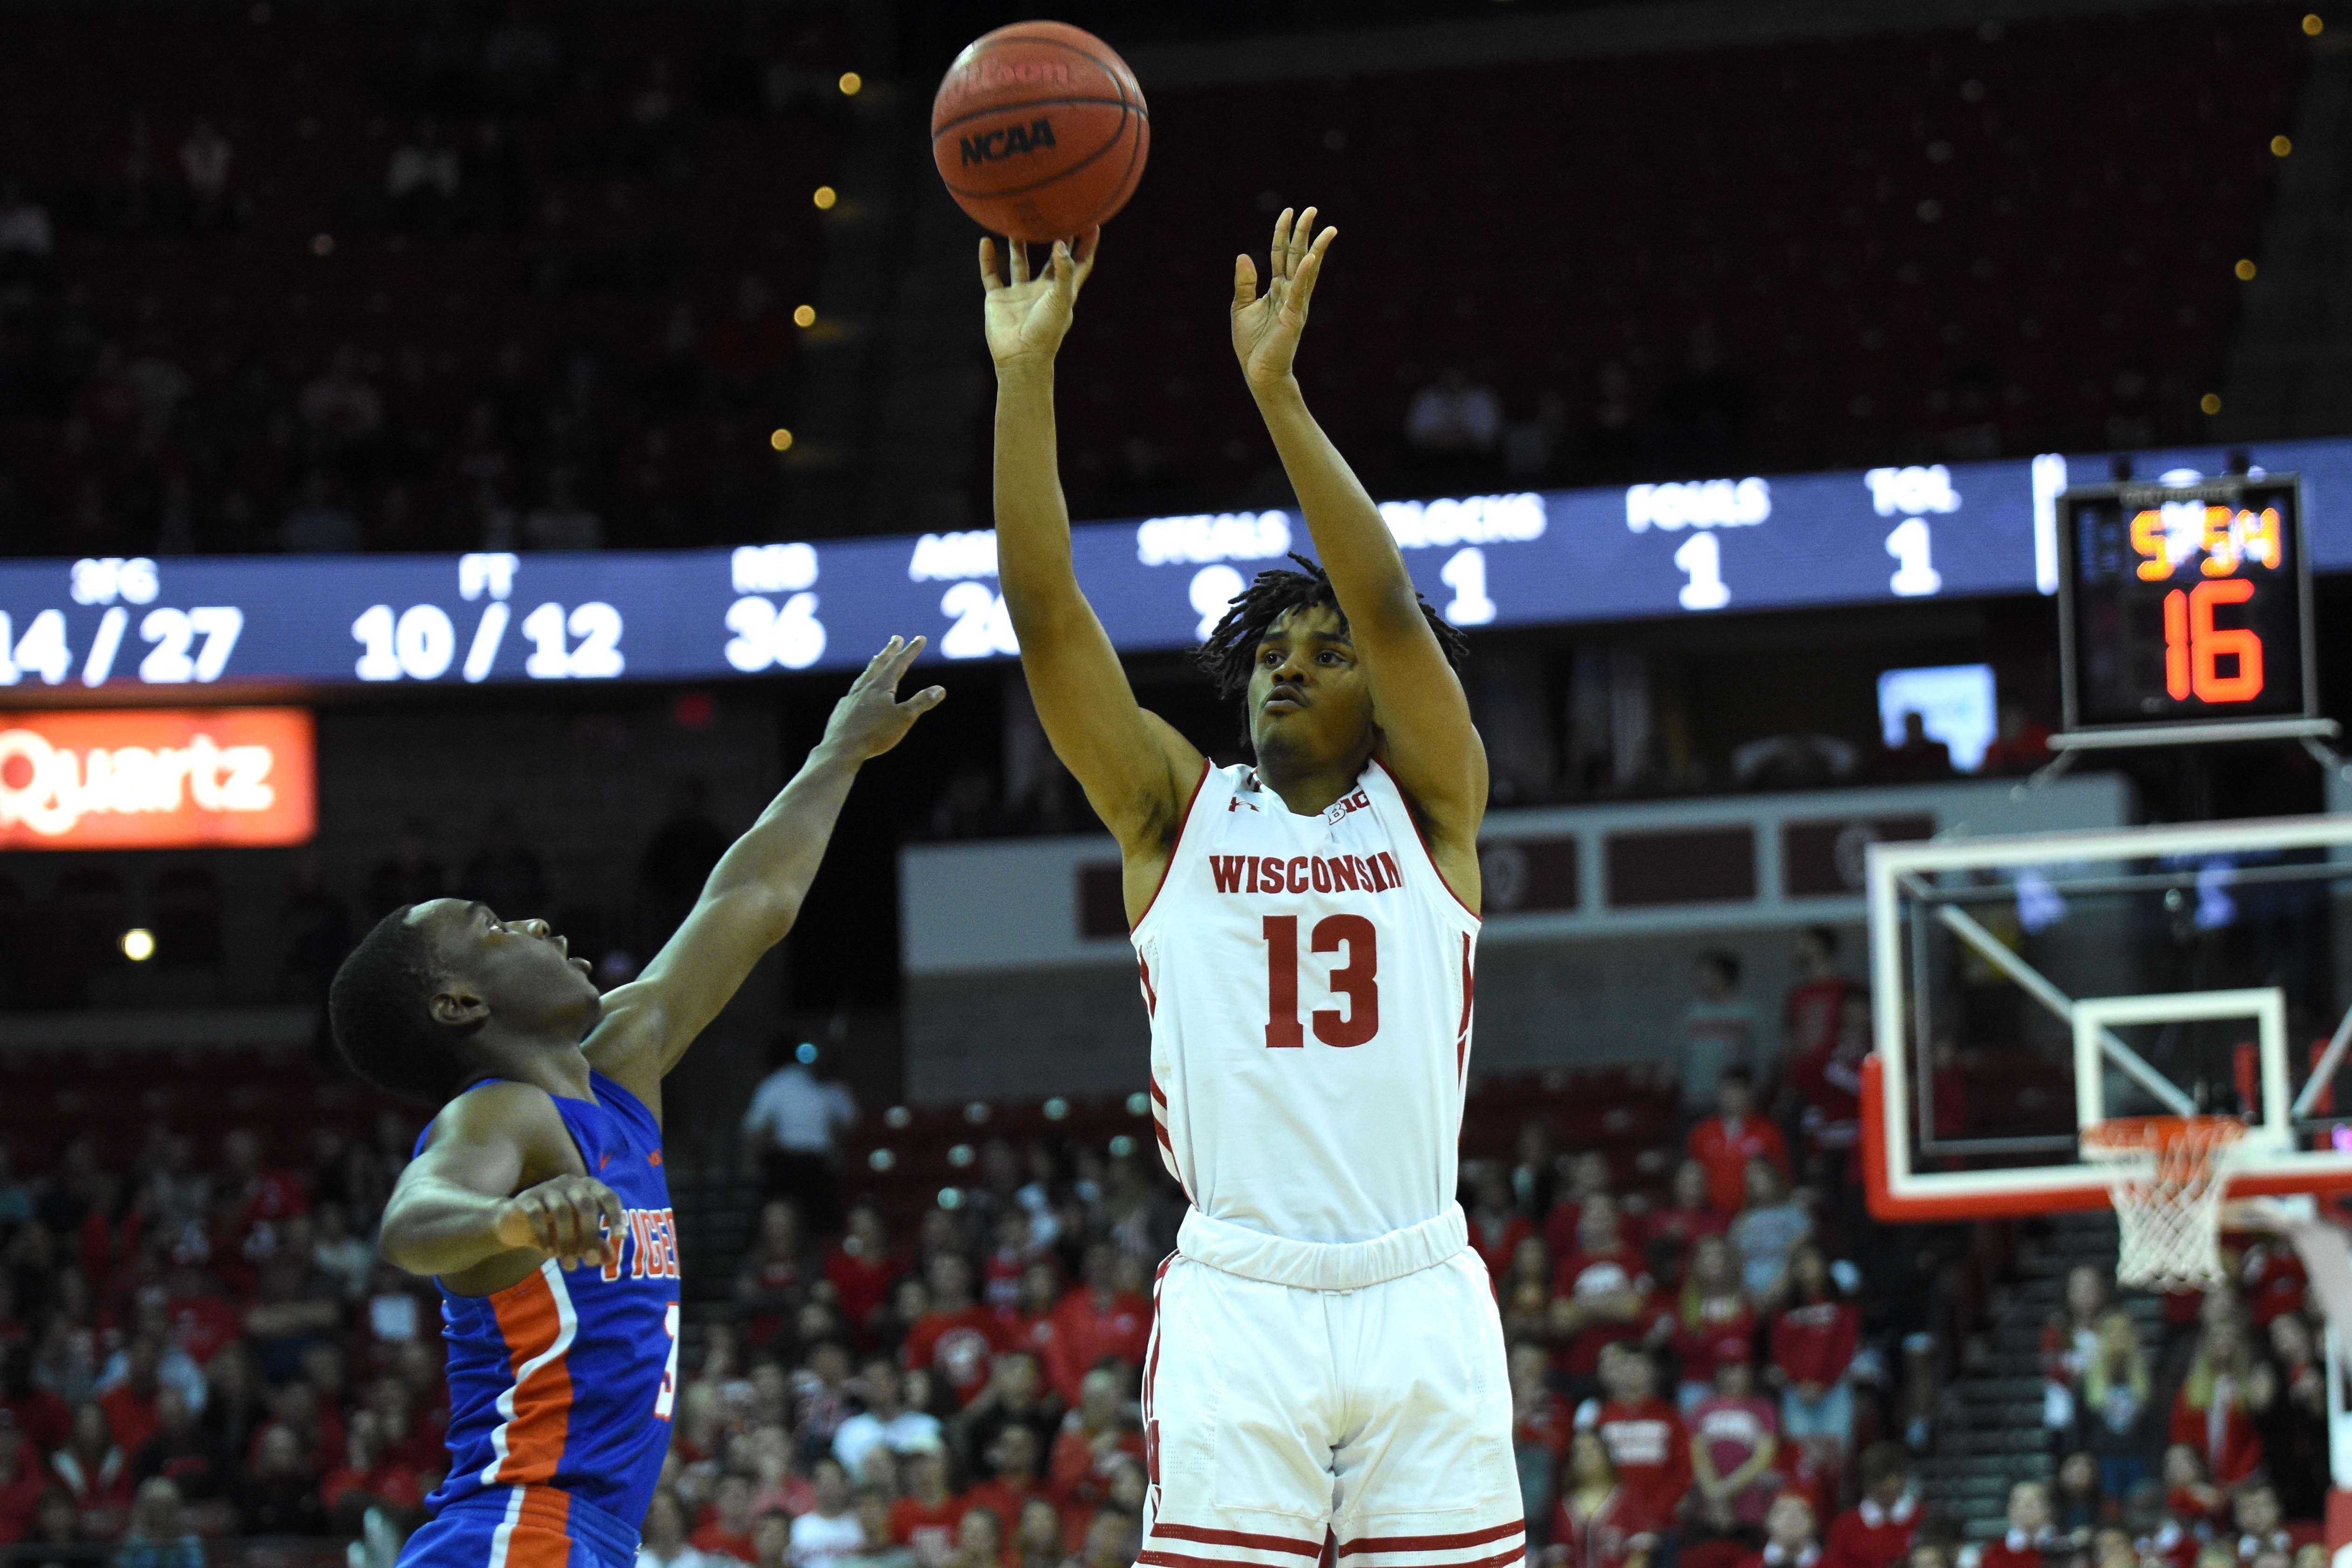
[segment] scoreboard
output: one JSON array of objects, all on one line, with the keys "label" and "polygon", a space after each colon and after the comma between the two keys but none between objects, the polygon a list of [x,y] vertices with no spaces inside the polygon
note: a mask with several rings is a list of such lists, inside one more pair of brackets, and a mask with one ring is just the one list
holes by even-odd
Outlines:
[{"label": "scoreboard", "polygon": [[2174,730],[2191,739],[2217,725],[2286,724],[2317,718],[2308,552],[2305,547],[2301,485],[2294,475],[2266,475],[2189,484],[2118,484],[2069,490],[2061,500],[2061,645],[2067,731]]},{"label": "scoreboard", "polygon": [[[2059,591],[2062,561],[2108,563],[2079,583],[2084,614],[2155,638],[2124,664],[2097,663],[2082,723],[2132,724],[2196,713],[2301,714],[2312,695],[2276,584],[2352,563],[2352,441],[2334,439],[2132,453],[2132,468],[2178,490],[2233,466],[2297,472],[2301,486],[2213,524],[2176,499],[2061,528],[2059,497],[2110,472],[2108,458],[2064,456],[1382,501],[1380,510],[1420,591],[1464,628],[1573,625]],[[0,706],[48,707],[75,694],[166,694],[518,682],[712,679],[856,668],[892,634],[928,635],[937,658],[1004,660],[1019,651],[999,587],[994,534],[978,530],[910,536],[786,542],[689,551],[0,560]],[[1254,574],[1313,546],[1296,511],[1273,509],[1081,523],[1071,531],[1076,574],[1116,647],[1131,654],[1192,647]],[[2240,631],[2260,641],[2259,670],[2234,651]],[[2165,576],[2141,576],[2161,531]]]}]

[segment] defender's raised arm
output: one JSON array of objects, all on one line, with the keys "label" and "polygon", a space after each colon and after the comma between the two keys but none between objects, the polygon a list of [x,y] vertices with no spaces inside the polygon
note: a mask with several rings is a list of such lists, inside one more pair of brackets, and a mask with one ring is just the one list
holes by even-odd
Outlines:
[{"label": "defender's raised arm", "polygon": [[1109,639],[1079,588],[1073,568],[1068,514],[1059,481],[1053,399],[1055,355],[1073,318],[1076,297],[1093,267],[1097,237],[1089,234],[1076,250],[1056,241],[1046,273],[1032,279],[1024,245],[1007,241],[1002,273],[997,241],[982,240],[980,256],[987,342],[999,378],[994,437],[994,502],[1000,584],[1020,648],[1024,674],[1047,738],[1122,847],[1127,909],[1131,921],[1150,900],[1203,762],[1200,752],[1165,722],[1139,707]]},{"label": "defender's raised arm", "polygon": [[1236,257],[1232,316],[1233,343],[1253,396],[1268,427],[1339,605],[1372,695],[1381,740],[1379,752],[1424,820],[1435,858],[1455,892],[1475,908],[1478,898],[1476,837],[1487,795],[1487,767],[1464,690],[1420,603],[1398,547],[1367,491],[1308,411],[1293,369],[1316,280],[1337,229],[1316,230],[1316,207],[1297,216],[1285,208],[1274,228],[1265,292],[1259,294],[1256,268],[1247,254]]},{"label": "defender's raised arm", "polygon": [[638,978],[605,994],[603,1021],[584,1047],[595,1067],[656,1107],[660,1079],[734,994],[760,959],[789,933],[819,868],[848,792],[864,763],[894,748],[919,716],[943,700],[943,689],[930,686],[900,701],[897,689],[923,649],[924,637],[894,638],[877,653],[836,705],[824,736],[791,782],[716,864],[695,907]]}]

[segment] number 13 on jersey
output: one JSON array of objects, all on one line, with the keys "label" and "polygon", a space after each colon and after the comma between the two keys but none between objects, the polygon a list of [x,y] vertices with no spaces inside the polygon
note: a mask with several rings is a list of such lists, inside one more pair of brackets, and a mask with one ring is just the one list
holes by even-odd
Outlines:
[{"label": "number 13 on jersey", "polygon": [[[1377,930],[1370,919],[1350,912],[1325,916],[1313,926],[1307,943],[1312,955],[1338,954],[1345,959],[1328,968],[1324,981],[1329,996],[1346,999],[1346,1007],[1315,1008],[1310,1019],[1317,1040],[1338,1048],[1358,1047],[1372,1039],[1379,1028],[1378,956]],[[1300,937],[1297,915],[1267,915],[1262,920],[1268,960],[1268,1008],[1265,1044],[1270,1049],[1305,1047],[1299,999]]]}]

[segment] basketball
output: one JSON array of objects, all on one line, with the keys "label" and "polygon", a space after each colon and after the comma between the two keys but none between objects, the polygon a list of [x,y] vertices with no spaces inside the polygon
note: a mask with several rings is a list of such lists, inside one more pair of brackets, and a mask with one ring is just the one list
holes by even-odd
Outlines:
[{"label": "basketball", "polygon": [[1133,72],[1109,47],[1085,30],[1060,23],[1041,21],[1013,24],[986,34],[961,51],[940,84],[932,111],[933,157],[950,194],[971,217],[992,233],[1033,243],[1076,236],[1116,215],[1130,197],[1143,172],[1150,147],[1149,112]]}]

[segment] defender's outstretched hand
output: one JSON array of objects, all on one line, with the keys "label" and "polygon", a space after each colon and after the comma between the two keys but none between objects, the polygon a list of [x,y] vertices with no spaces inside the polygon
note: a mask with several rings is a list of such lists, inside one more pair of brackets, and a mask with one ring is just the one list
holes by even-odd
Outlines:
[{"label": "defender's outstretched hand", "polygon": [[1318,209],[1310,205],[1294,220],[1292,209],[1285,208],[1275,224],[1269,259],[1269,279],[1265,295],[1257,294],[1257,273],[1246,253],[1236,257],[1231,313],[1233,343],[1245,377],[1253,390],[1276,385],[1291,377],[1295,354],[1323,258],[1337,232],[1334,226],[1314,232]]},{"label": "defender's outstretched hand", "polygon": [[828,722],[823,744],[845,752],[852,761],[862,762],[887,752],[900,742],[917,719],[944,700],[944,689],[931,685],[901,702],[897,697],[898,685],[922,651],[927,639],[919,635],[909,643],[895,636],[874,658],[838,702]]},{"label": "defender's outstretched hand", "polygon": [[985,237],[980,245],[980,270],[985,289],[984,325],[991,355],[1000,369],[1025,362],[1051,363],[1073,321],[1076,298],[1091,271],[1099,247],[1099,228],[1079,236],[1075,249],[1069,241],[1055,240],[1045,273],[1031,278],[1026,244],[1009,239],[1004,242],[1010,267],[1009,283],[999,271],[998,241]]}]

